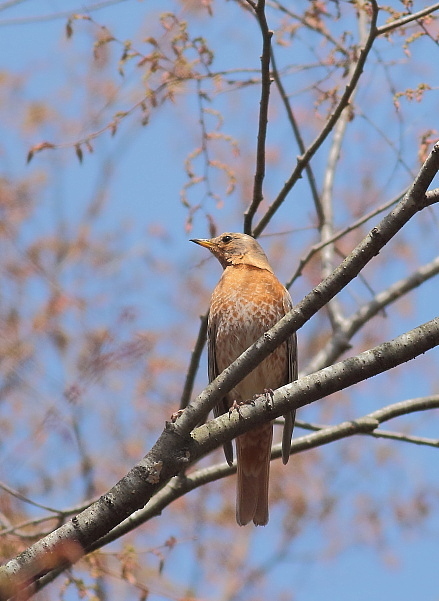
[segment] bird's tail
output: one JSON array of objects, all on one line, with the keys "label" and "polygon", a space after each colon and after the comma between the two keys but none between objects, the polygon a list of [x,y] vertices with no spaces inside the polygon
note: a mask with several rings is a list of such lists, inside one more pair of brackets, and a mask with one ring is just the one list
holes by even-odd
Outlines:
[{"label": "bird's tail", "polygon": [[236,517],[238,525],[245,525],[253,519],[254,525],[266,525],[269,517],[268,503],[269,470],[273,429],[273,425],[270,421],[242,435],[237,438],[237,492]]}]

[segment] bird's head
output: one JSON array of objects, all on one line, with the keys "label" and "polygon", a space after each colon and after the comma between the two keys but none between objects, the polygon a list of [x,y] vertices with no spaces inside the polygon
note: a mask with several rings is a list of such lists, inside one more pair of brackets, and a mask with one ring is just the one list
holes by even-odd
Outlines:
[{"label": "bird's head", "polygon": [[238,233],[224,233],[217,237],[209,239],[192,239],[191,241],[204,247],[210,250],[219,261],[224,268],[233,265],[244,264],[267,270],[272,273],[272,269],[264,252],[258,242],[252,237],[246,234]]}]

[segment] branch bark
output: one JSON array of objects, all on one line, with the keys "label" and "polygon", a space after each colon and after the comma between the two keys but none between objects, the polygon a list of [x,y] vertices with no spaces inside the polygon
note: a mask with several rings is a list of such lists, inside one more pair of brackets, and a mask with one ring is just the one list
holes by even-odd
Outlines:
[{"label": "branch bark", "polygon": [[259,206],[263,199],[263,183],[265,176],[265,150],[267,130],[269,99],[271,82],[270,67],[271,45],[271,40],[273,32],[269,30],[265,13],[265,0],[258,0],[254,8],[257,19],[261,29],[263,45],[261,59],[261,92],[257,141],[256,164],[252,202],[244,214],[244,233],[251,234],[253,218]]},{"label": "branch bark", "polygon": [[307,366],[306,371],[308,373],[315,371],[330,364],[349,348],[350,344],[349,342],[362,326],[386,307],[400,298],[408,292],[419,286],[424,282],[439,274],[439,256],[429,263],[421,267],[407,277],[395,283],[382,292],[378,293],[373,299],[366,303],[349,318],[347,318],[339,330],[313,358]]},{"label": "branch bark", "polygon": [[192,395],[195,377],[198,370],[200,358],[206,342],[207,330],[208,314],[200,316],[200,324],[199,331],[193,352],[192,353],[180,401],[180,409],[184,409],[187,405]]},{"label": "branch bark", "polygon": [[[291,447],[291,456],[312,448],[316,448],[328,444],[334,440],[334,435],[337,435],[336,441],[357,434],[365,434],[379,438],[387,438],[411,443],[439,447],[439,440],[434,440],[388,432],[378,429],[379,425],[397,417],[410,414],[439,408],[439,395],[405,400],[380,409],[354,420],[335,425],[313,426],[296,421],[296,426],[312,428],[318,435],[309,434],[293,439]],[[197,470],[187,475],[178,475],[153,497],[146,507],[140,510],[119,525],[112,531],[89,548],[87,552],[92,552],[116,540],[152,518],[158,515],[175,500],[187,493],[201,486],[229,476],[236,472],[236,462],[231,466],[225,462]],[[282,444],[273,445],[271,457],[274,461],[282,456]],[[371,429],[374,424],[377,429]],[[367,432],[364,430],[367,423]]]},{"label": "branch bark", "polygon": [[[270,420],[284,414],[293,407],[298,408],[408,361],[439,344],[439,317],[388,342],[275,390],[270,403],[264,401],[242,407],[239,412],[224,415],[198,428],[186,440],[178,434],[178,424],[168,424],[152,450],[115,486],[95,503],[61,527],[0,568],[0,599],[11,599],[32,582],[53,570],[57,573],[75,562],[84,554],[95,548],[96,543],[120,524],[132,513],[146,504],[173,476],[178,474],[184,462],[192,463],[220,445],[264,421]],[[297,452],[359,433],[373,432],[381,421],[404,414],[408,410],[400,403],[390,408],[381,409],[364,418],[341,424],[296,440],[292,448]],[[415,407],[432,408],[431,403],[418,399]],[[177,481],[169,486],[179,486]],[[276,449],[274,457],[281,451]]]},{"label": "branch bark", "polygon": [[285,183],[278,195],[254,229],[253,236],[258,237],[268,224],[272,217],[284,201],[291,190],[297,181],[301,176],[304,169],[314,155],[326,139],[338,121],[343,111],[348,105],[357,85],[364,68],[367,58],[377,34],[377,28],[376,26],[379,10],[375,0],[371,1],[371,8],[372,12],[369,33],[367,40],[359,54],[358,60],[352,76],[343,93],[337,106],[329,118],[326,124],[314,141],[310,145],[305,153],[298,157],[296,166],[289,178]]},{"label": "branch bark", "polygon": [[439,3],[436,3],[417,12],[395,20],[385,25],[380,26],[377,30],[377,35],[383,35],[398,28],[420,19],[431,14],[437,10],[439,10]]}]

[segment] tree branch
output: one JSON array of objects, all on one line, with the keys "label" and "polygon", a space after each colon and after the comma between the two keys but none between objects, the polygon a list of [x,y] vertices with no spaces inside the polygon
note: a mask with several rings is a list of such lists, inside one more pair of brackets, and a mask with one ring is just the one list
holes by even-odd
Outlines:
[{"label": "tree branch", "polygon": [[[323,187],[321,197],[321,209],[323,217],[320,228],[320,234],[322,243],[328,242],[334,235],[333,187],[337,166],[339,161],[341,149],[347,126],[351,118],[350,106],[346,106],[342,112],[334,128],[323,179]],[[334,335],[343,327],[344,320],[342,305],[336,297],[327,304],[326,308]],[[334,243],[323,244],[321,255],[321,272],[323,277],[328,276],[333,270],[336,258],[336,251]],[[364,46],[367,42],[366,31],[366,16],[364,11],[358,10],[358,24],[360,44]],[[355,75],[356,63],[353,59],[349,66],[348,75],[350,79]],[[356,88],[351,95],[351,103],[355,99]]]},{"label": "tree branch", "polygon": [[[204,456],[220,445],[261,423],[284,414],[292,408],[299,408],[390,369],[423,353],[439,344],[439,317],[390,341],[275,390],[269,403],[261,402],[241,407],[239,412],[223,415],[193,431],[191,437],[183,437],[177,424],[168,424],[151,451],[121,480],[95,503],[58,529],[36,543],[0,568],[0,599],[7,599],[15,595],[33,581],[53,569],[64,568],[74,563],[99,539],[106,535],[131,514],[145,505],[171,478],[179,473],[184,465],[190,464]],[[378,418],[346,423],[332,430],[328,440],[336,440],[348,434],[374,430],[379,422]],[[312,448],[312,434],[305,448]],[[393,417],[400,414],[400,407],[392,412]]]},{"label": "tree branch", "polygon": [[[76,12],[78,13],[84,10],[82,4],[77,8],[72,8],[68,11],[55,12],[46,14],[27,17],[20,17],[8,19],[4,19],[0,21],[0,26],[8,26],[51,21],[56,19],[67,18]],[[89,13],[107,8],[113,5],[128,1],[126,0],[103,0],[87,7],[87,12]],[[19,3],[25,0],[11,0],[0,5],[0,11]]]},{"label": "tree branch", "polygon": [[389,241],[416,213],[429,204],[430,200],[424,194],[439,169],[439,143],[436,143],[409,190],[400,203],[376,226],[369,233],[334,271],[334,272],[317,286],[290,312],[248,349],[207,387],[194,403],[190,403],[178,422],[181,433],[187,436],[196,426],[200,419],[228,392],[276,348],[281,344],[294,332],[301,328],[311,317],[355,278],[360,272],[381,250]]},{"label": "tree branch", "polygon": [[[399,201],[400,201],[407,192],[407,187],[403,192],[399,194],[394,198],[360,218],[342,230],[338,231],[330,238],[322,242],[316,244],[312,246],[304,257],[300,259],[299,264],[295,272],[289,281],[285,285],[288,290],[297,278],[302,274],[303,269],[312,257],[327,244],[333,243],[347,234],[356,229],[372,218],[388,209]],[[427,191],[426,196],[432,193],[428,192]]]},{"label": "tree branch", "polygon": [[261,30],[262,36],[263,46],[261,58],[261,93],[257,142],[256,167],[252,202],[244,214],[244,233],[251,234],[253,218],[259,206],[263,199],[263,183],[265,175],[265,148],[267,131],[269,98],[271,82],[270,67],[270,62],[271,40],[273,32],[269,30],[265,13],[265,0],[258,0],[257,4],[254,9]]},{"label": "tree branch", "polygon": [[301,23],[303,26],[320,35],[326,40],[332,44],[337,51],[347,57],[349,52],[340,44],[336,38],[331,35],[331,33],[324,28],[319,27],[310,19],[306,15],[304,16],[294,12],[289,8],[286,7],[276,0],[266,2],[271,6],[279,10],[291,18]]},{"label": "tree branch", "polygon": [[[394,418],[418,412],[439,408],[439,395],[432,396],[412,399],[393,404],[351,421],[332,426],[327,425],[321,426],[297,421],[296,426],[313,430],[313,433],[294,439],[291,446],[291,455],[317,448],[341,439],[356,435],[366,435],[378,438],[385,438],[439,448],[439,441],[435,440],[389,432],[377,429],[379,425]],[[236,472],[236,461],[232,467],[224,462],[208,467],[197,470],[187,475],[179,475],[170,480],[167,485],[157,492],[144,508],[138,511],[117,526],[105,536],[93,543],[85,552],[90,553],[99,549],[118,539],[153,518],[159,515],[173,502],[193,490],[207,484],[229,476]],[[58,568],[43,576],[36,584],[37,591],[54,580],[62,571]],[[282,444],[273,446],[271,456],[272,460],[282,457]],[[28,596],[20,597],[20,601],[24,601]]]},{"label": "tree branch", "polygon": [[[340,439],[356,434],[365,434],[379,438],[388,438],[412,443],[438,447],[439,441],[394,433],[385,432],[381,430],[364,431],[364,424],[371,424],[376,422],[377,427],[381,424],[397,417],[423,411],[439,408],[439,394],[431,396],[407,400],[393,404],[356,419],[351,422],[344,422],[335,426],[313,426],[296,420],[296,426],[312,429],[320,434],[316,436],[307,435],[293,439],[291,447],[291,455],[327,444],[333,440],[334,431],[340,432]],[[165,508],[178,498],[199,487],[226,477],[236,472],[236,460],[232,467],[225,462],[197,470],[187,475],[179,475],[174,478],[160,491],[153,497],[146,507],[142,509],[119,525],[105,537],[96,542],[87,552],[94,551],[119,538],[155,516],[160,515]],[[282,455],[282,444],[273,445],[271,459],[279,459]],[[350,427],[353,422],[354,428]]]},{"label": "tree branch", "polygon": [[348,104],[362,74],[366,60],[377,34],[376,23],[378,15],[378,7],[375,0],[371,1],[372,12],[370,28],[368,38],[364,46],[360,52],[357,64],[353,74],[336,108],[331,115],[321,132],[304,153],[298,158],[296,167],[278,195],[254,229],[253,236],[258,237],[268,224],[274,214],[284,201],[294,185],[300,177],[305,167],[326,139],[334,127],[343,111]]},{"label": "tree branch", "polygon": [[377,36],[385,34],[395,29],[426,16],[434,12],[439,9],[439,2],[417,12],[406,16],[384,25],[377,28]]},{"label": "tree branch", "polygon": [[336,335],[332,336],[323,349],[316,354],[306,368],[307,374],[330,364],[349,348],[349,342],[362,326],[386,307],[400,298],[405,294],[422,284],[425,281],[439,274],[439,256],[429,263],[421,267],[407,277],[395,283],[385,290],[375,296],[372,300],[365,304],[353,315],[348,319],[346,319],[343,325]]},{"label": "tree branch", "polygon": [[180,409],[184,409],[188,404],[192,394],[194,381],[199,365],[200,358],[205,345],[207,332],[207,327],[208,315],[206,314],[200,317],[201,322],[197,339],[194,349],[192,353],[180,401]]},{"label": "tree branch", "polygon": [[[272,48],[271,53],[272,72],[274,81],[286,111],[288,119],[291,125],[300,153],[304,154],[306,149],[299,127],[284,87],[277,66],[274,52]],[[323,222],[324,218],[316,182],[311,165],[308,163],[305,168],[318,219],[318,225],[320,229]]]}]

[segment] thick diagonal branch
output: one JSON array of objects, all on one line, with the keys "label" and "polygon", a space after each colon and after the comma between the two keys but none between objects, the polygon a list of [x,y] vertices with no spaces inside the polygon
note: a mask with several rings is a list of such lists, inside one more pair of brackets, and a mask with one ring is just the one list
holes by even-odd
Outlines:
[{"label": "thick diagonal branch", "polygon": [[[439,345],[439,317],[390,341],[280,388],[273,393],[270,405],[263,401],[246,406],[228,416],[224,415],[211,422],[196,429],[190,437],[184,438],[178,432],[178,424],[168,425],[150,452],[121,480],[95,503],[60,528],[36,543],[0,569],[0,599],[6,599],[18,593],[21,587],[55,569],[66,567],[80,558],[98,540],[103,537],[135,511],[143,507],[171,478],[179,473],[183,465],[197,460],[225,442],[263,422],[283,415],[293,407],[298,408],[399,365]],[[379,422],[367,420],[361,424],[361,431],[367,432],[376,428]]]},{"label": "thick diagonal branch", "polygon": [[331,337],[323,348],[315,355],[307,366],[306,371],[308,373],[315,371],[329,365],[348,349],[352,338],[360,329],[363,325],[369,322],[378,313],[410,291],[419,286],[424,282],[439,274],[439,257],[436,257],[433,261],[421,267],[407,277],[393,284],[383,291],[379,293],[371,300],[359,308],[353,315],[346,319],[344,323],[335,336]]},{"label": "thick diagonal branch", "polygon": [[[439,408],[439,395],[410,399],[386,406],[362,417],[335,425],[314,428],[316,434],[309,434],[293,439],[291,446],[291,455],[322,446],[336,440],[340,440],[356,434],[367,434],[372,436],[389,438],[431,446],[439,447],[439,442],[406,435],[389,435],[378,428],[379,425],[397,417]],[[236,472],[236,461],[232,467],[225,462],[197,470],[187,475],[179,476],[171,481],[153,497],[146,507],[122,523],[104,538],[96,542],[88,551],[94,551],[126,534],[150,519],[158,515],[176,499],[201,486],[228,476]],[[272,453],[272,459],[280,459],[282,444],[273,446]],[[297,426],[302,422],[296,421]],[[227,423],[224,427],[228,428]]]},{"label": "thick diagonal branch", "polygon": [[289,313],[240,356],[234,363],[215,379],[193,403],[189,404],[179,422],[180,431],[186,435],[194,429],[204,415],[229,391],[293,333],[299,329],[319,310],[354,279],[361,271],[385,246],[418,211],[438,200],[436,196],[427,197],[426,192],[439,168],[439,143],[436,143],[409,190],[399,204],[374,227],[337,268],[317,286]]}]

